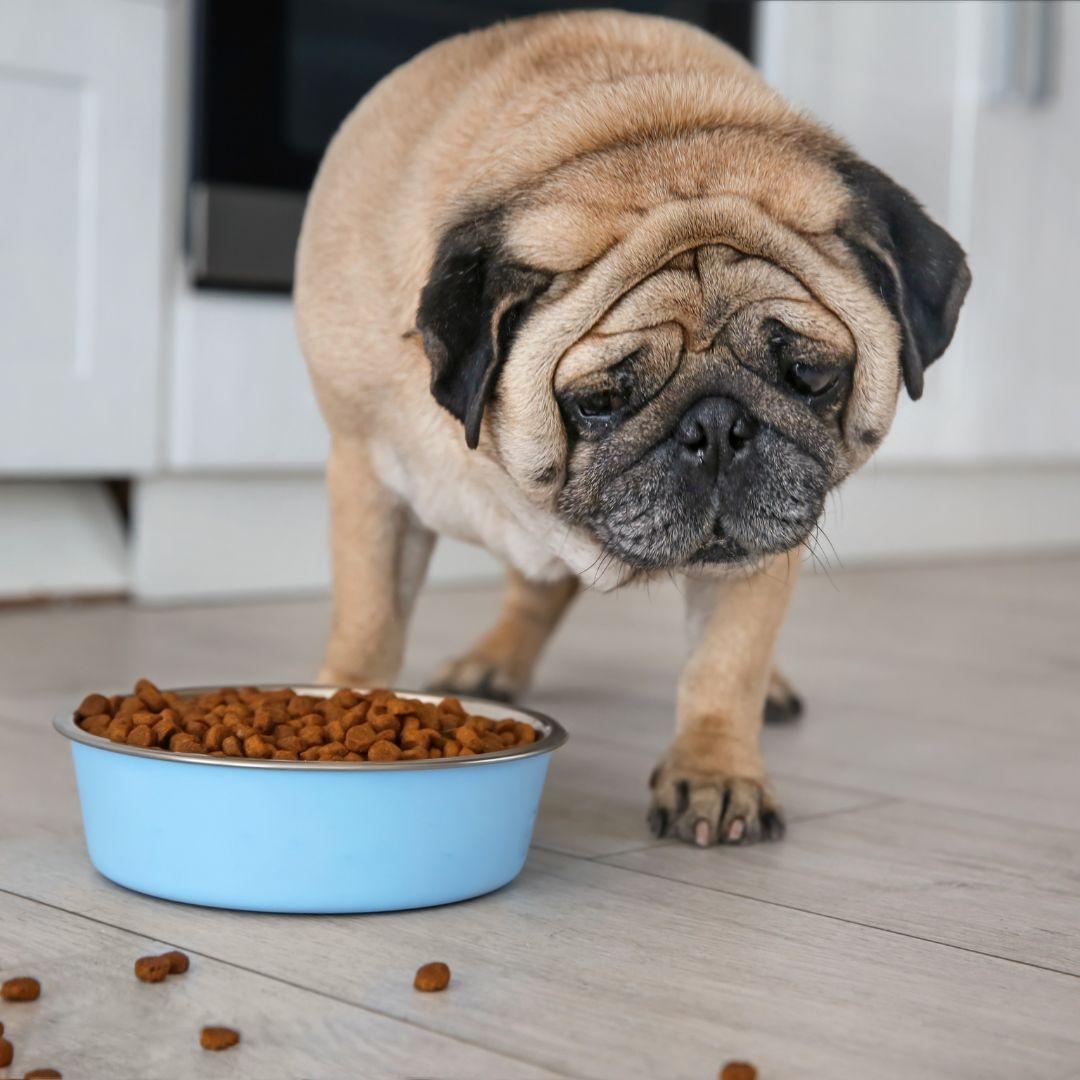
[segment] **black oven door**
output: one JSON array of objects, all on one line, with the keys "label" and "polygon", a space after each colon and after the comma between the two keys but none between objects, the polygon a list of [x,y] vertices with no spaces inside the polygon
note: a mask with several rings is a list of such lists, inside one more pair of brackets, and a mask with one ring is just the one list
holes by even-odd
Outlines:
[{"label": "black oven door", "polygon": [[[195,11],[193,126],[187,240],[192,282],[201,287],[288,291],[292,286],[293,257],[305,198],[328,140],[352,107],[383,75],[440,39],[505,18],[547,11],[604,6],[596,3],[459,0],[263,0],[256,6],[228,0],[198,0]],[[682,18],[713,31],[749,56],[751,47],[752,0],[621,0],[619,8]]]}]

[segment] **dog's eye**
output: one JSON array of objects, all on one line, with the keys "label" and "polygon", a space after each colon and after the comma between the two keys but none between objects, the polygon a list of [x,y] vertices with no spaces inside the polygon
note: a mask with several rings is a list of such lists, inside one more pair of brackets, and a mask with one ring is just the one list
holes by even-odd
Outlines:
[{"label": "dog's eye", "polygon": [[833,388],[839,380],[839,372],[833,369],[816,367],[802,363],[795,363],[789,366],[785,373],[785,378],[788,385],[799,394],[811,397],[819,397]]},{"label": "dog's eye", "polygon": [[577,400],[576,407],[581,416],[590,419],[600,419],[605,418],[622,409],[625,403],[619,395],[602,391],[595,391],[585,395]]}]

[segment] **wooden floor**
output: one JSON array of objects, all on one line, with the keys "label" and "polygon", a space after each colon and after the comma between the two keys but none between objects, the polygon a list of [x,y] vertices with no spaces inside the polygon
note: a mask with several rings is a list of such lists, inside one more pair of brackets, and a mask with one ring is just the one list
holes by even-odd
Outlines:
[{"label": "wooden floor", "polygon": [[[789,836],[778,845],[703,851],[651,839],[644,826],[645,778],[670,733],[672,691],[681,648],[679,598],[671,587],[606,597],[587,594],[550,651],[531,702],[565,721],[573,738],[554,763],[530,860],[519,880],[493,896],[441,909],[373,917],[274,917],[183,907],[128,892],[95,875],[85,856],[67,747],[49,728],[50,715],[90,689],[125,686],[144,673],[164,684],[307,679],[314,669],[328,613],[319,601],[143,611],[116,604],[0,613],[0,976],[34,973],[46,986],[39,1003],[0,1006],[0,1017],[18,1053],[9,1075],[51,1064],[69,1080],[174,1077],[483,1077],[710,1078],[731,1057],[756,1062],[762,1080],[1080,1078],[1080,558],[843,572],[804,579],[780,648],[783,665],[810,704],[802,723],[766,732],[766,755],[789,816]],[[403,685],[417,685],[489,617],[494,592],[432,592],[423,597]],[[142,986],[130,975],[133,958],[166,945],[192,954],[190,974],[163,986]],[[455,981],[444,995],[419,995],[410,988],[415,966],[433,958],[450,962]],[[219,1056],[198,1049],[197,1028],[213,1021],[240,1028],[242,1045]]]}]

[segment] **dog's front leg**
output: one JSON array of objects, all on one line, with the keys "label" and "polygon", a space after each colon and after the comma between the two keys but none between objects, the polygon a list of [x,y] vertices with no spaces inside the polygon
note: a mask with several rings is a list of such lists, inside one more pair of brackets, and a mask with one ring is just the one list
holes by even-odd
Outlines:
[{"label": "dog's front leg", "polygon": [[648,822],[656,836],[672,835],[703,847],[717,843],[740,843],[781,836],[784,819],[767,788],[758,742],[774,644],[798,569],[797,555],[774,557],[749,576],[723,581],[687,580],[687,610],[692,650],[679,679],[676,734],[673,744],[651,777],[652,801]]},{"label": "dog's front leg", "polygon": [[404,650],[406,629],[416,595],[424,578],[435,537],[419,524],[407,506],[378,480],[372,467],[367,442],[334,437],[327,469],[327,484],[330,504],[333,575],[333,609],[331,629],[319,682],[337,685],[391,685],[397,675]]}]

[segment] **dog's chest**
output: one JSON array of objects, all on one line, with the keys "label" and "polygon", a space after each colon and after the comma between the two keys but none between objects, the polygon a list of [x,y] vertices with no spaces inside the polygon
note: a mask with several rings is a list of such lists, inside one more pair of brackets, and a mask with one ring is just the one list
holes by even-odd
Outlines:
[{"label": "dog's chest", "polygon": [[482,546],[533,580],[557,580],[571,573],[586,574],[590,585],[603,589],[616,586],[617,580],[606,581],[607,574],[593,574],[602,560],[599,544],[571,529],[565,522],[529,502],[495,466],[486,469],[471,461],[463,463],[452,455],[435,458],[417,457],[414,447],[407,457],[389,443],[375,441],[371,446],[373,464],[381,481],[407,503],[418,520],[426,529]]}]

